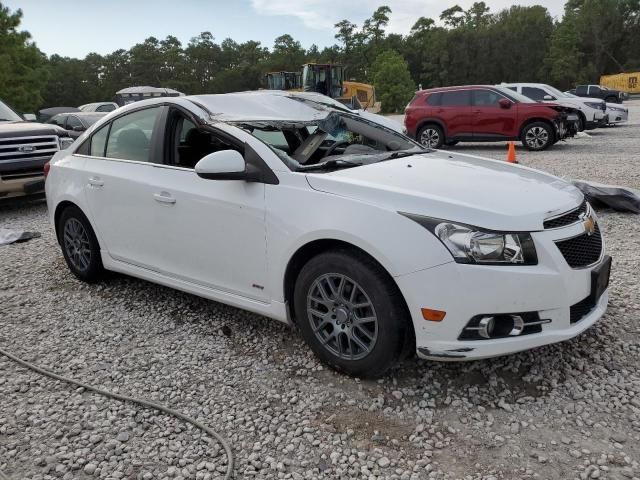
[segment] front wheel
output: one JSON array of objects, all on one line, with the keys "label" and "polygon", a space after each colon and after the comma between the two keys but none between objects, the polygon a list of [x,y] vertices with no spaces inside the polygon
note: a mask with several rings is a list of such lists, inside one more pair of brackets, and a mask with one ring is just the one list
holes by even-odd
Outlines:
[{"label": "front wheel", "polygon": [[555,135],[552,128],[549,124],[542,122],[533,122],[533,123],[526,125],[522,131],[521,136],[521,142],[526,149],[533,151],[540,151],[544,150],[555,143]]},{"label": "front wheel", "polygon": [[428,124],[430,125],[426,125],[419,130],[417,137],[418,142],[422,145],[428,148],[438,149],[441,148],[445,141],[444,134],[443,130],[439,126],[432,124]]},{"label": "front wheel", "polygon": [[294,293],[294,310],[298,326],[305,341],[322,361],[335,369],[354,376],[370,378],[380,377],[399,361],[406,341],[408,314],[396,285],[385,271],[374,261],[365,255],[347,250],[339,250],[318,255],[309,261],[303,268],[296,282]]}]

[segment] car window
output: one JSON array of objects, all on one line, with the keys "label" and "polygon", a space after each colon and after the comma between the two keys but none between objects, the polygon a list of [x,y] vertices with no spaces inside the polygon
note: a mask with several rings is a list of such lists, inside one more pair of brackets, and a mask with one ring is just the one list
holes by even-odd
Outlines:
[{"label": "car window", "polygon": [[74,128],[75,127],[79,127],[84,128],[83,124],[82,124],[78,118],[72,115],[71,115],[67,117],[66,126],[66,128],[70,130]]},{"label": "car window", "polygon": [[489,90],[474,90],[472,95],[473,99],[473,106],[485,106],[498,107],[498,101],[504,97],[496,92]]},{"label": "car window", "polygon": [[458,90],[456,91],[450,91],[442,92],[441,102],[441,106],[470,106],[470,90]]},{"label": "car window", "polygon": [[535,87],[522,87],[522,93],[526,96],[532,99],[537,101],[541,101],[545,100],[545,96],[549,94],[542,89]]},{"label": "car window", "polygon": [[161,111],[161,107],[154,107],[133,112],[116,119],[112,123],[107,144],[105,157],[110,158],[123,159],[135,161],[146,162],[150,161],[149,156],[152,136],[157,119]]},{"label": "car window", "polygon": [[508,86],[507,88],[513,91],[517,92],[517,87],[513,86]]},{"label": "car window", "polygon": [[427,104],[431,106],[435,106],[440,105],[442,94],[443,93],[437,92],[436,92],[429,95],[426,101]]},{"label": "car window", "polygon": [[102,105],[96,108],[96,112],[110,112],[114,110],[115,110],[115,106],[110,104],[106,104],[108,105]]},{"label": "car window", "polygon": [[587,86],[583,85],[582,86],[578,86],[576,89],[576,94],[580,96],[582,95],[586,95],[587,93]]},{"label": "car window", "polygon": [[199,161],[208,154],[223,150],[228,150],[233,149],[241,152],[241,149],[212,132],[200,129],[191,121],[176,110],[171,111],[169,123],[171,132],[168,138],[173,143],[172,147],[167,149],[168,153],[165,163],[175,166],[186,168],[194,168]]},{"label": "car window", "polygon": [[589,89],[590,94],[596,95],[600,95],[602,92],[602,90],[597,86],[590,86]]},{"label": "car window", "polygon": [[66,115],[63,115],[59,114],[54,116],[46,123],[50,123],[58,126],[62,128],[65,128],[65,121]]},{"label": "car window", "polygon": [[107,137],[109,130],[109,125],[106,125],[94,133],[91,139],[90,150],[89,154],[92,156],[104,157],[105,153],[105,149]]}]

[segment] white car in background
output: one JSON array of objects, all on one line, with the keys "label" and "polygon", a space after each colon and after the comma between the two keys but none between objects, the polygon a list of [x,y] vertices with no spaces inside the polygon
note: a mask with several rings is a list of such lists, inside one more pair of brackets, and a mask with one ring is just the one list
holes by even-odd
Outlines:
[{"label": "white car in background", "polygon": [[[628,121],[628,108],[619,103],[614,103],[606,102],[606,112],[608,125],[615,125],[620,123],[624,123]],[[569,92],[564,92],[568,97],[580,99],[584,97],[579,97]]]},{"label": "white car in background", "polygon": [[91,103],[79,106],[79,110],[86,112],[102,112],[106,113],[110,112],[119,108],[118,104],[114,102],[94,102],[96,103]]},{"label": "white car in background", "polygon": [[540,83],[502,83],[501,85],[524,95],[538,102],[542,102],[553,103],[572,108],[578,110],[580,119],[579,130],[592,129],[609,123],[606,112],[607,108],[605,103],[602,99],[578,97],[561,91],[549,85]]},{"label": "white car in background", "polygon": [[595,214],[578,188],[557,177],[525,167],[448,151],[427,150],[406,136],[353,113],[299,95],[264,92],[158,98],[133,103],[111,113],[88,129],[69,149],[56,154],[47,168],[46,190],[50,219],[69,269],[82,281],[96,281],[105,269],[128,274],[296,325],[317,357],[337,369],[355,376],[378,377],[413,350],[426,359],[461,360],[484,358],[516,352],[576,337],[606,312],[610,263]]}]

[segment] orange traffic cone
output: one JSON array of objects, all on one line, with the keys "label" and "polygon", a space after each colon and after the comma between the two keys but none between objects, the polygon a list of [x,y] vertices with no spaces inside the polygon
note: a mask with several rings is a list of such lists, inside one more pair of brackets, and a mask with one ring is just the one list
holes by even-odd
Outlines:
[{"label": "orange traffic cone", "polygon": [[518,162],[516,158],[516,152],[515,145],[513,141],[510,141],[508,145],[508,149],[507,162],[512,163],[518,164]]}]

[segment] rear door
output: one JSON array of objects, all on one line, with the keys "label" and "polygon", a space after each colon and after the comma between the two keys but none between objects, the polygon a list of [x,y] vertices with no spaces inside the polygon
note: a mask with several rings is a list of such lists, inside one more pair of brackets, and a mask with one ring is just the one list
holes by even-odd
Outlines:
[{"label": "rear door", "polygon": [[434,116],[442,121],[445,126],[447,139],[464,138],[471,138],[473,135],[473,121],[471,111],[471,90],[462,89],[460,90],[449,90],[441,92],[439,105],[433,106]]},{"label": "rear door", "polygon": [[153,187],[158,168],[162,161],[162,150],[158,132],[166,107],[154,106],[135,110],[115,119],[98,130],[91,137],[87,152],[85,188],[86,196],[96,227],[103,242],[102,248],[106,249],[111,257],[119,261],[150,269],[159,264],[161,254],[157,244],[163,240],[158,239],[155,232],[158,226],[152,214],[158,203],[154,197],[157,193]]},{"label": "rear door", "polygon": [[517,135],[517,126],[518,112],[517,105],[510,100],[511,108],[504,108],[498,103],[502,99],[507,99],[502,95],[494,90],[486,89],[473,89],[472,94],[473,138],[481,140],[494,140],[509,137],[513,137]]}]

